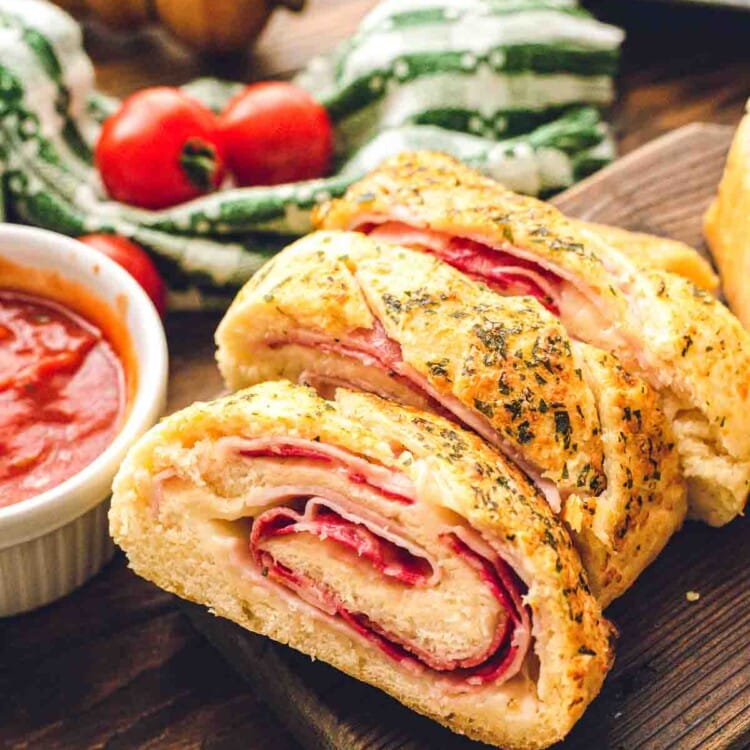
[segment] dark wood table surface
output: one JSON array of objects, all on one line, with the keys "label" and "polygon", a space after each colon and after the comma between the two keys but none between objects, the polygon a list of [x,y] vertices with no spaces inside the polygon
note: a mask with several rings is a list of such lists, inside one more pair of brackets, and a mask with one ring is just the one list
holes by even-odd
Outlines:
[{"label": "dark wood table surface", "polygon": [[[0,749],[69,750],[145,748],[291,750],[299,746],[183,616],[175,599],[129,573],[120,555],[103,572],[76,593],[39,611],[0,621]],[[601,17],[625,27],[628,34],[619,86],[620,98],[611,115],[623,154],[667,131],[696,120],[736,124],[750,92],[750,13],[631,0],[588,3]],[[94,24],[86,25],[86,44],[96,63],[100,88],[118,95],[152,83],[180,83],[200,74],[216,74],[243,80],[290,74],[312,56],[348,34],[374,0],[308,0],[308,10],[301,16],[279,11],[248,59],[204,60],[151,29],[118,36]],[[219,378],[210,362],[215,317],[195,315],[187,327],[183,318],[168,321],[172,374],[169,409],[178,408],[194,397],[196,378],[207,398],[220,390]],[[205,368],[198,376],[183,365],[198,349],[205,353]]]}]

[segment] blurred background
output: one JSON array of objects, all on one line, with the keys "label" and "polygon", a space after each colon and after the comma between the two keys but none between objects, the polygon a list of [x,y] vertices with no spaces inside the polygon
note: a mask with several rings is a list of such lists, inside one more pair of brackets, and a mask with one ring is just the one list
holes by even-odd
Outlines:
[{"label": "blurred background", "polygon": [[[709,2],[642,0],[583,2],[599,19],[622,27],[627,32],[618,81],[618,99],[611,114],[621,155],[658,135],[685,124],[696,121],[737,124],[750,90],[750,2]],[[154,83],[179,84],[200,75],[213,75],[247,81],[292,74],[316,54],[329,48],[352,33],[363,14],[375,5],[377,0],[307,0],[303,13],[294,13],[282,7],[275,11],[248,54],[212,55],[199,54],[156,25],[120,33],[89,17],[85,20],[86,47],[96,64],[98,85],[104,92],[120,95]]]}]

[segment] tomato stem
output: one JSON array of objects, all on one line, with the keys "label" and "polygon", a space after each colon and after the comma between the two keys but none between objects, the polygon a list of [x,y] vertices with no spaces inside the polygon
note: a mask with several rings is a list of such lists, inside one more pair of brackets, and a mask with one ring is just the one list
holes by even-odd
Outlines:
[{"label": "tomato stem", "polygon": [[186,141],[182,149],[179,160],[180,166],[190,183],[203,192],[211,191],[215,186],[214,181],[218,166],[216,149],[210,144],[197,138],[191,138]]}]

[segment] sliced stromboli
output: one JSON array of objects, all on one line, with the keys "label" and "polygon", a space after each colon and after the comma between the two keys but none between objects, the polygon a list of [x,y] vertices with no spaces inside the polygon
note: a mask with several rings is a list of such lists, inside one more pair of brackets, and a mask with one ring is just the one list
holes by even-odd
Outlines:
[{"label": "sliced stromboli", "polygon": [[[646,435],[659,443],[648,455],[654,461],[655,495],[642,512],[634,513],[630,488],[616,483],[606,490],[604,472],[620,478],[614,467],[639,460],[631,454],[641,448],[636,439],[624,446],[609,445],[610,466],[603,451],[600,398],[609,385],[592,388],[587,362],[589,349],[572,347],[558,321],[531,298],[501,298],[431,256],[373,241],[358,233],[315,233],[287,248],[242,289],[217,331],[219,365],[231,389],[281,377],[314,385],[322,395],[331,395],[338,385],[368,391],[447,416],[472,428],[528,473],[557,512],[564,506],[586,560],[594,590],[604,604],[627,588],[680,524],[684,515],[684,497],[660,489],[683,486],[668,462],[672,442],[650,433],[650,425],[660,425],[664,436],[670,433],[651,389],[631,404],[633,413],[644,405]],[[625,419],[625,411],[613,415],[603,406],[609,424]],[[631,526],[628,518],[637,514],[639,521]],[[621,432],[632,428],[623,422]]]},{"label": "sliced stromboli", "polygon": [[474,738],[507,748],[544,748],[563,737],[596,694],[611,663],[611,629],[587,587],[585,575],[567,534],[527,478],[477,437],[443,419],[367,395],[341,391],[334,402],[324,401],[308,389],[281,382],[265,383],[209,404],[196,404],[162,421],[131,450],[115,481],[110,520],[112,533],[137,573],[248,628],[303,651],[388,692],[408,706]]},{"label": "sliced stromboli", "polygon": [[442,153],[406,153],[384,162],[379,169],[349,189],[344,199],[335,201],[318,212],[317,222],[327,228],[355,229],[431,253],[504,295],[533,295],[560,318],[571,335],[617,354],[628,368],[639,370],[664,397],[668,414],[673,420],[682,467],[688,481],[691,515],[719,526],[743,511],[750,484],[750,430],[746,429],[750,403],[750,336],[723,305],[678,276],[660,270],[643,270],[586,223],[568,219],[548,203],[515,194]]}]

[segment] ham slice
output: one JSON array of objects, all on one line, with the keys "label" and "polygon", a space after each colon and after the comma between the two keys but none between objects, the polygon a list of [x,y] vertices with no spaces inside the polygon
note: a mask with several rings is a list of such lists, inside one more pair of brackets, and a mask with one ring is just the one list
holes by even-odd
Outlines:
[{"label": "ham slice", "polygon": [[537,263],[501,249],[493,249],[482,243],[465,237],[454,237],[432,230],[414,227],[394,220],[380,223],[367,223],[356,228],[377,239],[408,247],[427,250],[449,264],[473,278],[481,281],[493,290],[506,295],[526,295],[534,297],[555,315],[560,315],[558,303],[561,279],[552,272],[543,268]]},{"label": "ham slice", "polygon": [[371,485],[389,498],[408,504],[413,501],[415,491],[413,483],[401,474],[329,444],[286,436],[282,439],[271,437],[251,440],[227,437],[218,442],[219,450],[238,453],[246,457],[255,457],[260,456],[305,459],[328,464],[347,475],[351,482]]}]

